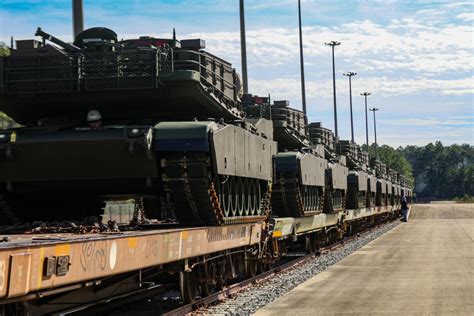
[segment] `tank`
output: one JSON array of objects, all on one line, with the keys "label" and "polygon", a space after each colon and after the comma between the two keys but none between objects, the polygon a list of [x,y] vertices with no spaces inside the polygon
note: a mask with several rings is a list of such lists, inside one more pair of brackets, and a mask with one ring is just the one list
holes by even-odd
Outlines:
[{"label": "tank", "polygon": [[314,215],[323,212],[331,213],[343,208],[344,204],[342,200],[347,186],[347,171],[344,165],[344,157],[336,157],[334,150],[329,144],[310,138],[312,125],[308,123],[306,115],[301,111],[291,108],[286,100],[275,101],[271,107],[271,113],[274,129],[274,138],[278,143],[278,154],[274,156],[275,174],[272,192],[272,214],[283,217],[298,217]]},{"label": "tank", "polygon": [[[260,219],[269,212],[272,172],[272,156],[276,153],[277,145],[272,139],[271,123],[262,116],[246,121],[241,102],[242,95],[240,77],[230,63],[204,50],[205,44],[203,39],[176,40],[143,36],[136,39],[119,40],[115,32],[102,26],[85,30],[78,34],[73,44],[68,44],[38,28],[36,35],[42,37],[42,41],[30,40],[18,42],[10,57],[0,58],[0,109],[16,120],[23,127],[0,132],[0,205],[4,211],[21,221],[74,218],[101,214],[104,200],[143,197],[146,215],[156,218],[163,208],[171,210],[182,225],[219,225]],[[102,126],[96,128],[87,125],[86,116],[89,110],[100,111]]]},{"label": "tank", "polygon": [[358,145],[348,140],[339,140],[336,145],[336,150],[338,154],[346,157],[347,166],[349,170],[348,173],[348,178],[346,200],[346,209],[355,209],[364,208],[370,205],[370,189],[371,185],[370,180],[371,175],[368,164],[368,154],[362,151]]},{"label": "tank", "polygon": [[337,140],[331,130],[323,127],[320,122],[316,122],[309,125],[310,138],[312,143],[324,145],[325,151],[325,157],[328,161],[328,168],[326,176],[326,195],[325,212],[331,213],[347,209],[346,208],[346,200],[348,184],[348,178],[349,170],[347,166],[347,161],[346,156],[339,154],[336,149]]}]

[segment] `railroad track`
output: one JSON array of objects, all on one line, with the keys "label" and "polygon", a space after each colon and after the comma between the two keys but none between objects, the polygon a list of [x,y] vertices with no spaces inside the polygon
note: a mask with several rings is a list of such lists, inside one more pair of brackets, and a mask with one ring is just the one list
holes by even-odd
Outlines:
[{"label": "railroad track", "polygon": [[392,220],[367,229],[355,235],[347,237],[339,241],[325,247],[320,248],[318,252],[303,255],[260,274],[246,279],[238,283],[231,285],[220,291],[214,293],[206,297],[199,299],[192,303],[184,305],[180,307],[164,313],[163,316],[178,316],[191,314],[201,315],[206,313],[205,311],[200,313],[200,310],[227,300],[233,296],[246,289],[253,284],[265,282],[275,275],[290,271],[308,261],[312,260],[317,256],[329,253],[348,243],[361,238],[392,223]]}]

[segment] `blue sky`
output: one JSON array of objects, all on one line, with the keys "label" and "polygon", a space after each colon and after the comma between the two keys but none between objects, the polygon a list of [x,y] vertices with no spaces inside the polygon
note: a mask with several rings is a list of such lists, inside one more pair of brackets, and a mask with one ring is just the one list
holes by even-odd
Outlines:
[{"label": "blue sky", "polygon": [[[377,122],[378,142],[395,146],[409,144],[422,145],[439,140],[446,144],[459,143],[474,143],[474,120],[473,37],[474,9],[472,2],[452,1],[328,1],[302,0],[308,114],[310,121],[322,121],[325,127],[333,128],[332,77],[330,48],[324,45],[325,41],[336,40],[343,42],[336,49],[336,67],[339,135],[344,139],[350,138],[348,83],[342,72],[353,71],[358,73],[353,79],[353,99],[356,142],[365,143],[365,123],[363,98],[359,94],[364,91],[370,91],[369,106],[378,107]],[[206,40],[207,50],[231,62],[240,71],[238,0],[161,1],[85,0],[85,27],[104,26],[114,29],[123,39],[140,35],[171,36],[172,28],[176,28],[178,39],[200,37]],[[293,107],[299,108],[301,103],[299,75],[297,0],[247,0],[245,4],[248,48],[249,92],[261,95],[271,94],[273,99],[288,99]],[[11,35],[18,39],[32,38],[36,27],[41,26],[45,30],[68,41],[72,41],[71,0],[30,1],[0,0],[0,40],[8,43]],[[372,120],[369,120],[369,138],[373,140]]]}]

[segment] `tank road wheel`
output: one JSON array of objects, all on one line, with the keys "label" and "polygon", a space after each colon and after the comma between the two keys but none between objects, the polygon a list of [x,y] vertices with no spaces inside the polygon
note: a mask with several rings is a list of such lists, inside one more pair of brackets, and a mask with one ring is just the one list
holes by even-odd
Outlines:
[{"label": "tank road wheel", "polygon": [[236,211],[238,216],[242,216],[244,215],[245,203],[245,196],[244,191],[243,182],[241,177],[234,178],[236,183],[235,188],[236,192],[235,192],[237,204],[236,202]]},{"label": "tank road wheel", "polygon": [[258,194],[258,184],[255,179],[251,179],[249,180],[250,184],[250,199],[251,201],[250,206],[249,215],[256,215],[258,212],[258,208],[260,207],[259,203]]},{"label": "tank road wheel", "polygon": [[244,200],[244,214],[245,216],[249,216],[251,214],[249,214],[251,207],[251,199],[250,201],[251,195],[250,186],[250,182],[248,178],[244,178],[243,180]]},{"label": "tank road wheel", "polygon": [[230,177],[223,177],[223,181],[221,182],[222,196],[222,206],[224,211],[225,217],[229,217],[232,216],[233,201],[232,200],[231,181]]},{"label": "tank road wheel", "polygon": [[256,185],[256,197],[257,207],[255,208],[256,212],[255,211],[254,215],[261,215],[262,213],[262,206],[263,208],[262,201],[262,188],[260,182],[259,184],[259,180],[256,179],[255,181]]},{"label": "tank road wheel", "polygon": [[232,208],[230,209],[231,217],[236,217],[238,213],[238,208],[239,210],[240,205],[237,192],[237,185],[235,177],[230,177],[229,182],[230,180],[230,188],[229,190],[230,198],[232,201]]},{"label": "tank road wheel", "polygon": [[196,279],[196,276],[194,271],[188,272],[184,272],[184,271],[179,273],[180,291],[183,302],[186,304],[194,302],[196,298],[198,290],[198,283]]}]

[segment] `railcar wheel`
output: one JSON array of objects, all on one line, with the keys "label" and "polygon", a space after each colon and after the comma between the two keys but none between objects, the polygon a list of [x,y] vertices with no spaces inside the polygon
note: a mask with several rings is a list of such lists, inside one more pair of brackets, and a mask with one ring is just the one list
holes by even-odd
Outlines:
[{"label": "railcar wheel", "polygon": [[179,277],[180,287],[180,291],[183,302],[187,304],[187,303],[191,303],[195,301],[197,295],[198,285],[196,278],[195,272],[191,271],[192,272],[180,272]]},{"label": "railcar wheel", "polygon": [[[214,263],[206,262],[199,266],[198,271],[199,280],[200,286],[200,290],[201,294],[203,297],[207,296],[211,294],[215,291],[216,276],[216,272],[215,265]],[[214,280],[211,283],[210,280]]]},{"label": "railcar wheel", "polygon": [[314,253],[316,250],[316,245],[315,236],[312,234],[307,234],[305,237],[305,245],[306,253],[311,254],[309,253]]},{"label": "railcar wheel", "polygon": [[253,277],[257,274],[258,266],[258,260],[257,256],[249,253],[245,253],[245,273],[248,278]]}]

